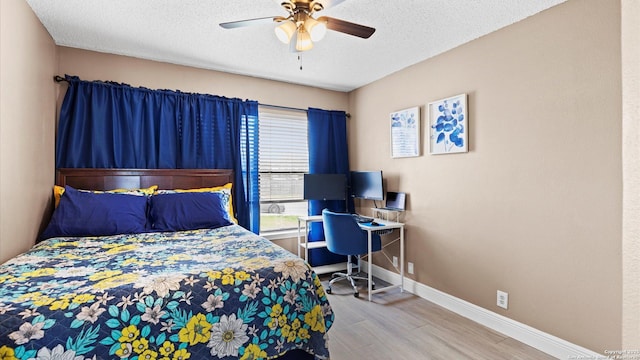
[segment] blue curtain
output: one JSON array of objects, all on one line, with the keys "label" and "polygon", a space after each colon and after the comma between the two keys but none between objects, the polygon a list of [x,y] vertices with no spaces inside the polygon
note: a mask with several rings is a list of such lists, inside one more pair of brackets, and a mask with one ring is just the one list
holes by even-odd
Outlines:
[{"label": "blue curtain", "polygon": [[[318,109],[308,108],[308,117],[309,173],[342,173],[349,179],[350,170],[349,165],[347,138],[346,113],[342,111],[329,111]],[[348,202],[342,201],[331,201],[309,200],[308,215],[320,215],[324,208],[338,212],[353,211],[353,201],[348,198]],[[309,261],[311,265],[316,266],[335,263],[344,261],[345,257],[331,253],[326,249],[312,249],[309,253]],[[324,240],[324,231],[321,223],[311,223],[308,236],[310,242]]]},{"label": "blue curtain", "polygon": [[233,169],[235,173],[234,208],[240,225],[257,233],[259,221],[251,218],[253,214],[259,214],[257,150],[257,135],[258,102],[203,94],[183,93],[178,91],[135,88],[125,84],[98,81],[88,82],[73,76],[65,76],[69,84],[60,112],[56,149],[56,167],[81,168],[182,168]]}]

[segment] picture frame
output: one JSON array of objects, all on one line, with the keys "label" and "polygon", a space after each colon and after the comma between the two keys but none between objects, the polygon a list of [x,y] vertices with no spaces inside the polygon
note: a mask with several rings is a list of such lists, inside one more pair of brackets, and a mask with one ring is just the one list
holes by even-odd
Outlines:
[{"label": "picture frame", "polygon": [[429,121],[429,153],[433,155],[443,154],[462,153],[468,152],[468,115],[467,94],[461,94],[432,102],[427,104],[427,108]]},{"label": "picture frame", "polygon": [[413,107],[390,113],[391,156],[393,158],[416,157],[421,155],[420,142],[420,112],[419,107]]}]

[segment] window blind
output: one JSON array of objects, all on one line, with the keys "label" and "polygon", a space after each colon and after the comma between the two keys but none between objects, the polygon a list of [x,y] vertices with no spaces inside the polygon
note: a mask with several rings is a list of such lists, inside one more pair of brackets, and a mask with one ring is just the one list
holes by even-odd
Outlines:
[{"label": "window blind", "polygon": [[261,202],[303,200],[303,174],[308,173],[309,167],[307,132],[307,119],[306,112],[266,108],[262,107],[259,110],[259,167],[260,197]]}]

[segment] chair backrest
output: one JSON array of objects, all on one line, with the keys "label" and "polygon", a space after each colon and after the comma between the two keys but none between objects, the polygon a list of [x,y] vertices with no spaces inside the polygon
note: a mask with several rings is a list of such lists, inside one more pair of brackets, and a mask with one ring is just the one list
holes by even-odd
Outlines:
[{"label": "chair backrest", "polygon": [[368,247],[367,233],[360,228],[357,222],[351,214],[333,212],[325,209],[322,212],[324,232],[328,250],[334,253],[342,255],[358,255],[367,253]]}]

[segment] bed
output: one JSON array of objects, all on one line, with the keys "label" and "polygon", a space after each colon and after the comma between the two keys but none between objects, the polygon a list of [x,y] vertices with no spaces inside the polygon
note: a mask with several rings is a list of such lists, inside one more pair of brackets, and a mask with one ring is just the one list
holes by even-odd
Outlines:
[{"label": "bed", "polygon": [[[59,235],[39,241],[31,250],[0,265],[0,359],[329,359],[327,332],[335,318],[318,277],[305,262],[283,249],[233,223],[232,199],[232,170],[151,170],[59,169],[55,183],[64,189],[46,232]],[[125,198],[136,203],[124,211],[130,216],[145,200],[146,231],[139,231],[111,218],[112,213],[101,214],[106,220],[89,227],[115,226],[117,234],[97,235],[74,232],[49,231],[53,224],[71,216],[79,222],[93,223],[83,218],[94,213],[85,209],[78,213],[64,213],[71,202],[92,199],[122,203]],[[186,215],[171,213],[165,227],[159,226],[165,210],[193,204],[206,198],[215,200],[212,206],[222,211],[222,222],[202,229],[198,213],[211,209],[188,210],[186,219],[180,220],[195,228],[171,228],[174,216]]]}]

